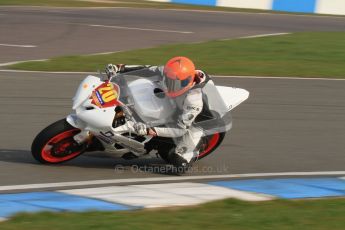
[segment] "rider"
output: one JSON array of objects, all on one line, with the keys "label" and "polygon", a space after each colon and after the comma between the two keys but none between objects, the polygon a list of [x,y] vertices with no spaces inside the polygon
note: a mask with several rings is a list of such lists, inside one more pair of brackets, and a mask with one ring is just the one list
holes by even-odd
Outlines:
[{"label": "rider", "polygon": [[[169,124],[164,127],[149,127],[145,124],[140,122],[133,125],[134,131],[139,135],[148,135],[172,138],[175,140],[176,146],[175,150],[169,154],[168,159],[176,166],[181,166],[186,167],[191,160],[196,156],[197,152],[195,149],[202,135],[202,131],[192,126],[192,124],[195,119],[202,110],[203,106],[202,92],[201,90],[208,77],[203,71],[195,69],[194,63],[188,57],[174,57],[167,62],[164,67],[150,66],[149,70],[154,72],[158,75],[162,77],[162,81],[165,88],[165,94],[172,99],[175,100],[179,111],[177,123],[175,124]],[[111,76],[117,73],[123,73],[144,68],[149,66],[131,66],[120,64],[116,65],[108,64],[106,70],[107,75]]]}]

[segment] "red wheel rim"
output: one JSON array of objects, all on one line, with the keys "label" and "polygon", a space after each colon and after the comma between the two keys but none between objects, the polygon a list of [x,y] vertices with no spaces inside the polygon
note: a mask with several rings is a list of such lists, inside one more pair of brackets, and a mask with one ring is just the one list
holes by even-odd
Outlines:
[{"label": "red wheel rim", "polygon": [[78,129],[73,129],[61,133],[55,136],[48,141],[43,148],[41,152],[41,155],[44,160],[51,163],[57,163],[69,160],[75,157],[81,153],[81,151],[77,151],[70,154],[66,156],[60,157],[53,156],[51,151],[53,143],[54,144],[59,144],[60,141],[61,143],[58,147],[58,149],[62,151],[65,148],[69,146],[69,142],[64,142],[62,141],[72,137],[81,131]]},{"label": "red wheel rim", "polygon": [[220,134],[219,133],[215,133],[210,139],[207,144],[207,146],[205,150],[200,153],[199,154],[199,158],[206,156],[217,144],[219,140],[220,136]]}]

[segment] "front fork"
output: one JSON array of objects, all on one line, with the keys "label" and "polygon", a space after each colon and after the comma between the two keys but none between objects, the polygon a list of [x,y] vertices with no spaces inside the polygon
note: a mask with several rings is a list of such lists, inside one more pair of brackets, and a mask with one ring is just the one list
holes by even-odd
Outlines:
[{"label": "front fork", "polygon": [[87,143],[90,144],[93,137],[93,136],[90,132],[90,131],[85,130],[86,126],[86,123],[82,121],[74,114],[71,114],[67,116],[66,121],[72,126],[81,130],[81,132],[75,135],[73,138],[76,142],[80,145]]},{"label": "front fork", "polygon": [[89,131],[85,130],[87,126],[87,124],[78,118],[76,114],[71,114],[66,117],[66,121],[72,126],[81,130],[81,132],[74,136],[73,139],[80,145],[86,145],[86,151],[104,151],[104,147],[102,143]]}]

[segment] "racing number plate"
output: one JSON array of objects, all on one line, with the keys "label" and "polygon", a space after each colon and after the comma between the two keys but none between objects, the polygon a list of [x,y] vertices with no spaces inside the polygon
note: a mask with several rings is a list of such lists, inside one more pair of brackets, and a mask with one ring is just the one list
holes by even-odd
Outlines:
[{"label": "racing number plate", "polygon": [[92,100],[92,103],[96,105],[101,108],[112,107],[112,106],[121,105],[121,103],[118,99],[120,95],[120,90],[119,86],[110,82],[105,82],[96,88],[93,92],[91,96]]}]

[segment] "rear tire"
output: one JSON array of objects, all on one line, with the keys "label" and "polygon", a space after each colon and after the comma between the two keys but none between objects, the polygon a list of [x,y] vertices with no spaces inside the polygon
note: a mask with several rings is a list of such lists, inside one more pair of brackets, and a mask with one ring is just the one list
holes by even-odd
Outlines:
[{"label": "rear tire", "polygon": [[[193,160],[199,160],[211,154],[222,142],[225,136],[225,132],[220,132],[222,133],[215,133],[212,135],[202,137],[200,141],[201,149],[199,155]],[[175,151],[176,146],[172,140],[171,139],[171,143],[165,142],[163,145],[159,144],[160,148],[158,148],[158,152],[161,158],[167,162],[167,163],[171,163],[174,164],[169,157],[170,153],[174,151]]]},{"label": "rear tire", "polygon": [[31,147],[31,151],[33,156],[38,162],[46,164],[56,164],[68,161],[78,156],[84,152],[87,146],[80,146],[74,141],[73,136],[80,132],[80,130],[70,125],[64,118],[50,125],[41,131],[35,138],[33,142]]},{"label": "rear tire", "polygon": [[219,133],[216,133],[212,135],[206,136],[202,138],[201,142],[203,150],[201,150],[198,156],[198,160],[199,160],[211,154],[222,142],[225,136],[225,133],[223,132]]}]

